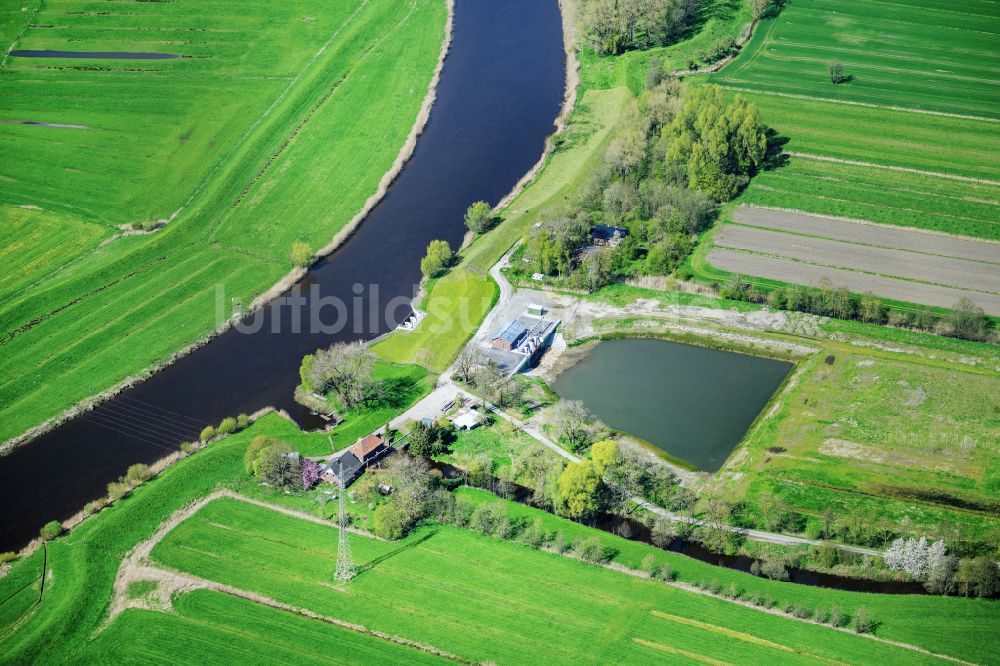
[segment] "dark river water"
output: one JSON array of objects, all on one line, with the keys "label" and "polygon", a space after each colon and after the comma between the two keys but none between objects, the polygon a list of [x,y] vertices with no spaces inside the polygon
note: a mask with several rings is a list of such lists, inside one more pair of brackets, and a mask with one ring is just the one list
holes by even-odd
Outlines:
[{"label": "dark river water", "polygon": [[563,398],[582,401],[593,414],[613,428],[646,440],[672,455],[705,471],[713,472],[719,469],[791,369],[792,363],[653,339],[623,339],[600,342],[578,363],[559,374],[552,388]]},{"label": "dark river water", "polygon": [[[420,279],[419,262],[430,239],[447,239],[456,248],[464,235],[463,211],[476,199],[498,202],[539,158],[561,105],[565,79],[561,19],[556,0],[456,0],[452,46],[445,63],[430,120],[412,158],[383,199],[348,242],[312,269],[303,281],[306,297],[313,298],[310,287],[316,284],[319,298],[336,297],[351,304],[356,296],[354,284],[366,284],[363,308],[354,315],[360,326],[339,334],[292,332],[291,309],[264,309],[264,324],[255,335],[229,331],[191,355],[97,409],[0,458],[0,551],[16,549],[31,540],[45,521],[70,517],[87,502],[105,494],[105,486],[135,462],[152,462],[198,434],[201,428],[222,418],[272,405],[286,409],[306,425],[315,425],[292,399],[302,356],[333,341],[374,337],[393,327],[383,316],[384,304],[399,296],[412,297]],[[406,307],[394,311],[397,323],[409,313]],[[279,324],[280,333],[272,333],[272,323]]]}]

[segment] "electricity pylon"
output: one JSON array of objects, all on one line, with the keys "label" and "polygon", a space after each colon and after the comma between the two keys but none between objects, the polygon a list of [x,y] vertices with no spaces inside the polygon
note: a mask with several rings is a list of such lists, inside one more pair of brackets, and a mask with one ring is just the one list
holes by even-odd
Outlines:
[{"label": "electricity pylon", "polygon": [[347,537],[348,525],[345,500],[345,485],[343,475],[343,463],[339,462],[338,476],[339,494],[339,519],[338,523],[339,539],[336,568],[334,578],[337,583],[345,583],[349,581],[356,575],[356,571]]}]

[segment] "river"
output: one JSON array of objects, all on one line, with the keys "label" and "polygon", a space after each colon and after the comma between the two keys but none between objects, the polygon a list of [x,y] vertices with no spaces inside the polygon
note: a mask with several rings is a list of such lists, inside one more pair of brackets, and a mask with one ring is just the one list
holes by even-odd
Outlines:
[{"label": "river", "polygon": [[[301,282],[305,298],[334,298],[353,304],[356,284],[365,285],[362,309],[352,313],[361,327],[350,326],[341,334],[293,333],[291,309],[263,309],[263,325],[254,335],[231,330],[145,382],[0,459],[0,551],[20,548],[36,535],[43,522],[73,516],[87,502],[105,494],[105,486],[136,462],[150,463],[173,451],[182,441],[194,439],[204,425],[270,405],[288,410],[299,422],[309,424],[308,414],[292,400],[302,355],[338,340],[374,338],[392,327],[381,317],[385,304],[400,297],[412,297],[420,279],[419,262],[430,239],[444,239],[457,248],[464,234],[463,213],[478,198],[496,204],[539,159],[561,105],[566,76],[560,12],[556,0],[456,0],[451,48],[444,64],[431,116],[412,157],[385,196],[346,243],[315,266]],[[404,308],[397,310],[397,322],[408,314]]]}]

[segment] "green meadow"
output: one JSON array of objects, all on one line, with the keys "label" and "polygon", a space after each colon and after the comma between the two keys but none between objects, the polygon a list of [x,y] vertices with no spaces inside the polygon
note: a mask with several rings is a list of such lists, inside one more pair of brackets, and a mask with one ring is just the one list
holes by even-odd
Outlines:
[{"label": "green meadow", "polygon": [[[16,43],[17,48],[167,52],[185,56],[171,60],[6,59],[0,73],[6,101],[0,119],[84,125],[88,130],[1,123],[0,212],[5,240],[0,335],[5,350],[0,365],[0,439],[9,438],[131,375],[158,364],[218,327],[217,310],[227,317],[289,272],[292,242],[306,242],[314,251],[330,242],[375,191],[409,134],[440,53],[447,9],[441,0],[324,2],[297,0],[250,12],[228,2],[129,3],[127,13],[76,0],[47,1]],[[171,220],[155,233],[109,240],[124,225]],[[4,20],[24,19],[20,12],[6,12]],[[216,286],[224,287],[224,297],[216,304]]]},{"label": "green meadow", "polygon": [[[834,4],[817,0],[790,0],[773,21],[764,21],[739,59],[712,78],[721,84],[774,94],[794,95],[942,113],[1000,119],[1000,55],[995,46],[1000,33],[1000,12],[991,0],[972,0],[958,4],[944,0],[920,0],[905,3],[873,0],[851,0]],[[827,63],[832,60],[842,61],[845,74],[853,78],[845,84],[832,86],[827,76]]]},{"label": "green meadow", "polygon": [[[706,657],[727,661],[838,659],[852,663],[933,661],[925,655],[544,552],[452,527],[426,526],[400,542],[383,542],[352,533],[353,556],[363,572],[341,592],[330,584],[337,543],[336,529],[235,500],[214,501],[172,531],[153,553],[160,563],[340,620],[449,651],[467,659],[518,662],[548,654],[547,660],[658,662]],[[216,442],[186,458],[48,545],[45,590],[38,605],[42,551],[17,562],[0,586],[0,661],[7,663],[60,663],[114,659],[176,662],[196,653],[258,661],[266,651],[306,662],[339,658],[337,650],[310,649],[318,641],[327,641],[357,662],[382,656],[394,660],[426,659],[425,653],[399,651],[368,634],[349,633],[323,622],[213,592],[195,591],[174,598],[171,609],[127,610],[108,625],[106,616],[116,570],[128,551],[149,537],[175,511],[220,487],[254,489],[251,496],[316,514],[316,504],[306,492],[291,496],[258,487],[246,478],[241,458],[251,438],[261,434],[296,441],[297,428],[275,415],[267,415],[246,430]],[[834,591],[766,580],[630,541],[527,507],[508,503],[511,516],[542,520],[547,530],[562,530],[568,539],[597,537],[615,551],[614,563],[637,570],[648,553],[672,568],[682,583],[714,580],[771,597],[778,605],[840,606],[851,615],[863,606],[880,622],[875,635],[981,663],[996,663],[988,642],[999,621],[996,603],[972,599],[878,595]],[[462,488],[458,492],[474,503],[496,499],[483,491]],[[151,585],[134,586],[132,598],[150,596]]]},{"label": "green meadow", "polygon": [[435,646],[473,661],[556,663],[649,663],[663,660],[663,651],[685,657],[751,661],[782,657],[792,663],[811,663],[834,658],[850,662],[906,659],[917,663],[937,660],[820,626],[798,622],[548,553],[447,526],[422,528],[401,542],[383,542],[351,534],[352,550],[361,573],[340,591],[328,583],[336,556],[336,530],[234,500],[212,501],[167,535],[152,553],[156,562],[203,578],[243,588],[324,615]]}]

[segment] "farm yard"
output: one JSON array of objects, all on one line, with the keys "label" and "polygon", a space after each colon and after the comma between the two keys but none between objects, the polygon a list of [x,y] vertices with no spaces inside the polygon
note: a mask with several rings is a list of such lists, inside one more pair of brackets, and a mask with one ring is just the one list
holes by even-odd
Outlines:
[{"label": "farm yard", "polygon": [[[748,45],[734,61],[707,79],[751,99],[774,132],[770,139],[773,155],[735,203],[778,210],[753,214],[779,219],[794,211],[1000,241],[1000,122],[1000,56],[993,47],[1000,33],[1000,16],[991,2],[964,3],[960,10],[949,2],[896,3],[864,0],[850,1],[833,7],[811,0],[789,2],[776,17],[762,21]],[[707,260],[714,269],[778,281],[813,284],[824,277],[857,293],[869,290],[888,299],[953,308],[963,294],[954,287],[967,288],[973,301],[995,316],[1000,310],[996,287],[989,279],[979,280],[969,264],[949,262],[950,278],[923,259],[902,275],[900,265],[870,270],[888,256],[884,251],[856,261],[831,261],[829,255],[845,253],[844,246],[730,227],[748,213],[738,207],[723,213],[724,228],[715,235]],[[826,68],[832,60],[842,63],[845,80],[834,85]],[[703,266],[695,269],[718,278],[719,272]],[[765,259],[759,252],[766,246],[773,249]],[[978,270],[996,274],[989,265]],[[856,258],[858,247],[847,252]]]},{"label": "farm yard", "polygon": [[[372,0],[333,4],[302,0],[251,13],[227,2],[129,3],[128,12],[97,12],[85,1],[46,2],[17,39],[17,48],[176,53],[181,58],[158,60],[5,57],[0,73],[7,99],[0,121],[32,121],[89,127],[82,129],[1,122],[0,142],[6,158],[0,170],[0,211],[5,237],[18,241],[4,247],[0,335],[5,349],[0,366],[0,440],[12,437],[89,396],[169,358],[172,353],[209,334],[226,317],[292,270],[290,250],[297,241],[313,252],[326,245],[361,208],[397,156],[417,116],[441,50],[446,13],[445,2]],[[159,231],[110,240],[127,228],[155,228],[169,221]],[[224,285],[223,312],[216,314],[216,285]],[[338,195],[328,196],[333,181]]]}]

